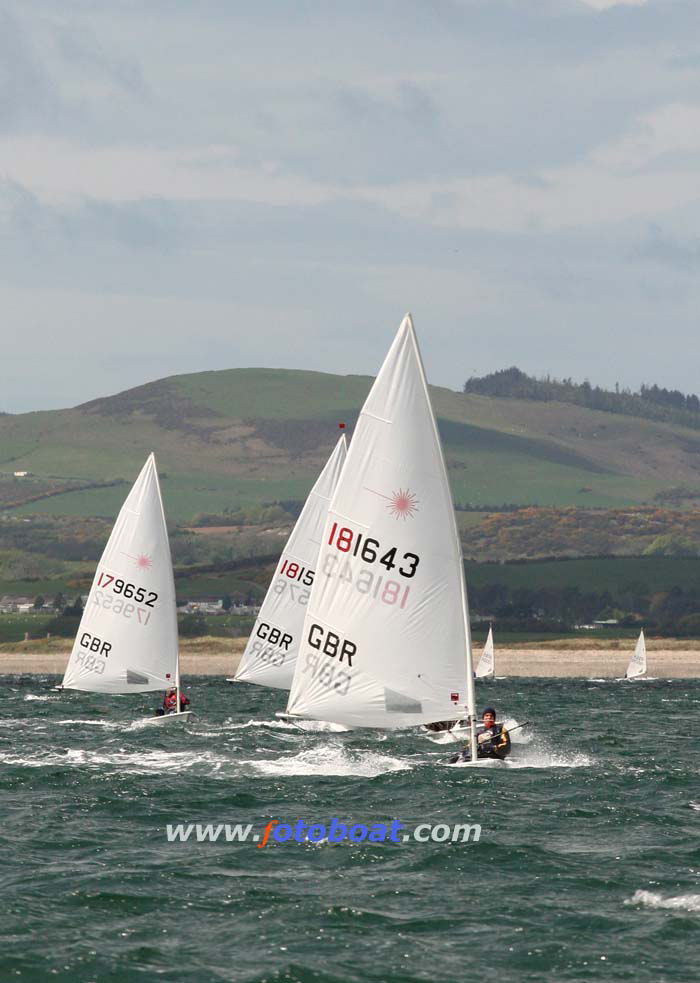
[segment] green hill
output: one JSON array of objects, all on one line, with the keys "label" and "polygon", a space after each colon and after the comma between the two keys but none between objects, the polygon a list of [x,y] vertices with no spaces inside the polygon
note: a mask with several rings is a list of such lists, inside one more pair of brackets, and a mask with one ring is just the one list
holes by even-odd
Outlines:
[{"label": "green hill", "polygon": [[[346,422],[349,434],[372,379],[292,370],[234,369],[171,377],[66,410],[0,416],[0,508],[12,508],[13,515],[34,514],[114,516],[125,495],[123,483],[132,481],[150,450],[156,451],[168,516],[186,523],[196,515],[281,500],[303,499],[338,435],[337,422]],[[492,506],[500,503],[621,507],[653,502],[660,493],[700,495],[700,434],[695,430],[664,422],[612,414],[566,403],[499,398],[432,388],[456,502],[472,506]],[[30,471],[30,478],[12,478],[14,471]]]}]

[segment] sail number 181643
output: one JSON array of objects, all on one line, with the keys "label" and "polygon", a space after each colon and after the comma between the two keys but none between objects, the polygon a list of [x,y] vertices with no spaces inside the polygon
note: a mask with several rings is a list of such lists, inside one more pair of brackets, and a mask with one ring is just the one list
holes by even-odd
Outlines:
[{"label": "sail number 181643", "polygon": [[340,526],[336,521],[331,528],[328,544],[335,547],[342,553],[350,554],[355,557],[359,556],[365,563],[380,562],[389,572],[398,566],[398,574],[408,579],[414,576],[419,564],[419,556],[410,552],[403,553],[396,561],[398,547],[392,547],[382,554],[382,546],[378,540],[360,533],[355,533],[351,528]]}]

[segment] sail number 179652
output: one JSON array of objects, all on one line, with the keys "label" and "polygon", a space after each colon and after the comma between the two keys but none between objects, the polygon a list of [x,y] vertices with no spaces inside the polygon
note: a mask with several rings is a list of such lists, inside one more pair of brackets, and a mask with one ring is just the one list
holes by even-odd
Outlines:
[{"label": "sail number 179652", "polygon": [[101,570],[97,582],[97,587],[108,588],[115,594],[121,594],[124,598],[133,599],[140,604],[144,604],[148,607],[154,607],[159,595],[153,591],[146,591],[143,587],[138,587],[131,583],[123,580]]}]

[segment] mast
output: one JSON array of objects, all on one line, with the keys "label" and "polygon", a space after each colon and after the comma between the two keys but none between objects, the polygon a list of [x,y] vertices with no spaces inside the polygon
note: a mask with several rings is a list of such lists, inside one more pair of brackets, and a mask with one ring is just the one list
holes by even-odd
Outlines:
[{"label": "mast", "polygon": [[[153,466],[155,475],[155,483],[163,524],[166,529],[166,541],[168,553],[169,565],[173,582],[173,601],[176,606],[176,600],[174,588],[174,575],[172,563],[172,558],[167,531],[167,525],[161,491],[155,454],[152,452],[150,456],[153,462]],[[180,714],[180,678],[179,655],[179,632],[176,631],[176,664],[175,671],[176,693],[176,713]]]},{"label": "mast", "polygon": [[462,611],[466,644],[466,708],[470,724],[470,744],[472,761],[476,760],[476,742],[475,721],[476,711],[472,644],[464,564],[451,490],[449,482],[444,454],[430,395],[421,352],[417,342],[411,314],[407,312],[406,317],[417,357],[420,376],[430,413],[430,417],[441,463],[442,478],[445,483],[448,498],[452,505],[452,519],[455,542],[459,559]]}]

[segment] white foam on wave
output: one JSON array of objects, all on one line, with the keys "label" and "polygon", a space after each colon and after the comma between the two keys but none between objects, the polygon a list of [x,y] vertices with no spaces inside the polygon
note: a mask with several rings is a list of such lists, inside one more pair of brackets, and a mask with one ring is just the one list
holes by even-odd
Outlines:
[{"label": "white foam on wave", "polygon": [[25,701],[56,701],[62,698],[58,695],[43,695],[27,694],[23,697]]},{"label": "white foam on wave", "polygon": [[300,775],[374,777],[395,771],[410,770],[413,766],[404,760],[370,751],[351,751],[341,746],[331,745],[323,745],[289,756],[282,756],[272,759],[241,761],[242,764],[248,765],[261,774],[268,775],[296,776]]},{"label": "white foam on wave", "polygon": [[59,725],[72,725],[91,726],[102,727],[106,729],[121,729],[128,728],[129,724],[122,724],[115,721],[96,719],[66,719],[55,722]]},{"label": "white foam on wave", "polygon": [[700,913],[700,894],[691,894],[669,897],[665,898],[657,893],[644,890],[637,890],[631,898],[624,902],[628,905],[641,905],[652,908],[683,911]]},{"label": "white foam on wave", "polygon": [[245,729],[255,727],[292,731],[325,732],[342,733],[350,730],[343,725],[325,721],[301,720],[293,722],[281,719],[267,720],[255,720],[251,719],[244,723],[230,723],[226,721],[224,727],[229,730]]},{"label": "white foam on wave", "polygon": [[298,720],[291,725],[306,732],[319,733],[343,733],[348,732],[352,729],[344,725],[328,721],[312,720]]},{"label": "white foam on wave", "polygon": [[691,809],[695,811],[700,811],[700,802],[689,801],[691,802],[688,803]]},{"label": "white foam on wave", "polygon": [[145,774],[156,772],[168,772],[173,773],[186,771],[194,766],[209,765],[212,772],[216,772],[229,761],[210,752],[173,752],[162,750],[142,752],[106,752],[81,749],[68,749],[64,752],[50,751],[39,754],[31,759],[11,754],[0,754],[0,763],[33,768],[64,766],[83,768],[103,769],[110,766],[122,773]]},{"label": "white foam on wave", "polygon": [[236,730],[252,728],[266,728],[291,731],[299,730],[294,724],[280,720],[255,720],[251,719],[244,723],[233,723],[228,720],[223,725],[223,730]]},{"label": "white foam on wave", "polygon": [[506,761],[506,766],[510,768],[571,768],[588,767],[593,764],[593,759],[582,753],[567,754],[563,753],[550,753],[544,750],[540,751],[529,750],[524,753],[518,753],[514,756],[509,757]]}]

